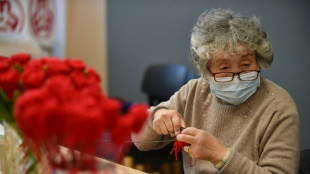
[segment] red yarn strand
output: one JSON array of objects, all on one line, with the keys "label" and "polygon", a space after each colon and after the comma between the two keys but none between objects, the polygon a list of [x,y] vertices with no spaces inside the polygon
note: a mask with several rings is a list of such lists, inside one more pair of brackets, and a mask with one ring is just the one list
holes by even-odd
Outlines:
[{"label": "red yarn strand", "polygon": [[[174,151],[175,153],[175,159],[178,160],[177,158],[178,154],[178,153],[181,149],[181,152],[183,152],[184,146],[190,145],[190,144],[180,141],[175,138],[174,140],[175,140],[173,148],[170,153],[170,156]],[[192,167],[196,164],[197,160],[194,161],[194,163],[192,163],[192,156],[190,159],[190,167]]]},{"label": "red yarn strand", "polygon": [[195,159],[194,163],[192,163],[192,159],[193,159],[191,156],[190,161],[190,167],[192,167],[196,164],[197,160]]}]

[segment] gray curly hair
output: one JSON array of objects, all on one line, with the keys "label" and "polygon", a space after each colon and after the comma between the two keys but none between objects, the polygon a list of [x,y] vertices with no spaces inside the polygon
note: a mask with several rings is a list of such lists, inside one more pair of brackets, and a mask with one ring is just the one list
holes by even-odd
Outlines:
[{"label": "gray curly hair", "polygon": [[249,17],[240,15],[230,10],[217,9],[213,9],[209,11],[206,11],[200,15],[197,22],[192,29],[190,52],[190,58],[198,71],[203,74],[207,71],[208,61],[213,57],[224,52],[228,52],[231,54],[247,49],[255,51],[259,68],[262,69],[270,67],[273,60],[273,50],[270,42],[266,38],[266,33],[260,29],[261,25],[259,18],[252,16]]}]

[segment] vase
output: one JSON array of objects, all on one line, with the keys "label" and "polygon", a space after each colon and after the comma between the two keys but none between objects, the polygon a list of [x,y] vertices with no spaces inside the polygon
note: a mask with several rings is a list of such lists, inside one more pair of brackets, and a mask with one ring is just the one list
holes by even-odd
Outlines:
[{"label": "vase", "polygon": [[1,174],[17,174],[21,173],[38,174],[45,173],[44,168],[40,164],[31,151],[27,146],[28,145],[23,144],[23,140],[20,135],[17,131],[15,123],[8,123],[4,121],[1,121],[0,128],[0,142],[1,164]]},{"label": "vase", "polygon": [[[41,158],[40,162],[36,159],[32,153],[30,148],[27,147],[27,145],[23,144],[23,139],[18,132],[15,123],[9,123],[0,120],[0,174],[71,174],[73,170],[69,170],[65,168],[58,168],[57,166],[51,167],[48,162],[46,156],[41,154]],[[124,174],[133,173],[143,173],[138,171],[122,166],[116,163],[112,162],[99,158],[95,158],[97,170],[95,173],[101,174],[102,173],[126,173]],[[81,174],[90,174],[94,171],[85,169],[79,170],[79,169],[74,173]],[[61,150],[63,155],[67,153],[68,149],[63,147]],[[106,151],[111,150],[109,147]],[[72,164],[72,161],[69,163]]]}]

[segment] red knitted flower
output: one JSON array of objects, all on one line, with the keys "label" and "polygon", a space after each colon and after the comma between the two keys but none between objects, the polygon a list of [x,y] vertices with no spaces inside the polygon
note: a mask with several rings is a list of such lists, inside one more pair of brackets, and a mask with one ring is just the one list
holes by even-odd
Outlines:
[{"label": "red knitted flower", "polygon": [[[107,133],[111,135],[113,145],[119,149],[130,136],[131,132],[136,132],[140,131],[147,117],[147,106],[143,104],[137,104],[130,106],[128,110],[123,111],[123,103],[117,100],[108,98],[101,90],[100,85],[100,77],[95,70],[86,67],[83,61],[77,60],[62,60],[46,57],[39,59],[31,60],[29,55],[25,54],[20,54],[5,58],[0,58],[0,88],[11,98],[15,90],[20,91],[20,95],[15,102],[14,107],[14,118],[25,139],[35,151],[36,155],[40,158],[40,149],[45,149],[52,165],[59,165],[64,162],[64,158],[57,162],[54,161],[56,155],[61,156],[59,145],[63,145],[69,148],[78,150],[83,154],[95,154],[103,134]],[[82,155],[74,159],[80,162],[84,162],[94,166],[94,160]],[[117,159],[120,159],[120,149],[115,153]],[[78,166],[70,166],[74,168]]]},{"label": "red knitted flower", "polygon": [[21,78],[21,82],[25,90],[41,87],[44,83],[46,79],[45,73],[44,70],[44,64],[42,61],[38,60],[33,60],[25,66]]},{"label": "red knitted flower", "polygon": [[1,89],[5,92],[6,96],[10,99],[12,99],[13,95],[15,90],[18,90],[18,86],[19,76],[20,76],[18,71],[15,69],[10,68],[3,72],[1,72],[0,79],[0,85]]},{"label": "red knitted flower", "polygon": [[0,79],[0,90],[1,88],[9,99],[12,99],[15,91],[20,91],[19,86],[19,82],[20,74],[22,71],[24,65],[28,63],[30,59],[30,55],[28,54],[21,53],[19,54],[13,55],[9,58],[1,57],[0,62],[0,74],[1,72]]},{"label": "red knitted flower", "polygon": [[11,67],[12,66],[13,66],[17,64],[22,65],[23,65],[29,62],[31,58],[31,55],[29,54],[24,53],[20,53],[18,54],[17,54],[10,56],[8,60]]},{"label": "red knitted flower", "polygon": [[69,67],[71,71],[78,70],[84,70],[86,67],[83,61],[82,60],[72,59],[65,59],[64,61]]},{"label": "red knitted flower", "polygon": [[69,70],[70,70],[68,65],[61,60],[60,60],[57,58],[42,58],[44,59],[40,59],[44,64],[46,68],[46,75],[48,78],[57,75],[64,75],[68,74]]},{"label": "red knitted flower", "polygon": [[9,65],[8,58],[2,58],[4,57],[0,58],[0,72],[3,72],[8,70],[9,69]]}]

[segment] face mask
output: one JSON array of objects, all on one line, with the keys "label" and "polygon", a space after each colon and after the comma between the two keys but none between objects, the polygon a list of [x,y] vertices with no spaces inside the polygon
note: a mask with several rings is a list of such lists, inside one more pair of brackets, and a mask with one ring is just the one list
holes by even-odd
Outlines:
[{"label": "face mask", "polygon": [[210,84],[211,92],[217,96],[219,98],[233,105],[238,105],[244,102],[251,96],[255,93],[257,89],[260,85],[260,76],[258,76],[256,80],[250,81],[244,81],[240,80],[236,75],[233,80],[234,81],[226,82],[216,82],[213,77],[208,76],[208,79]]}]

